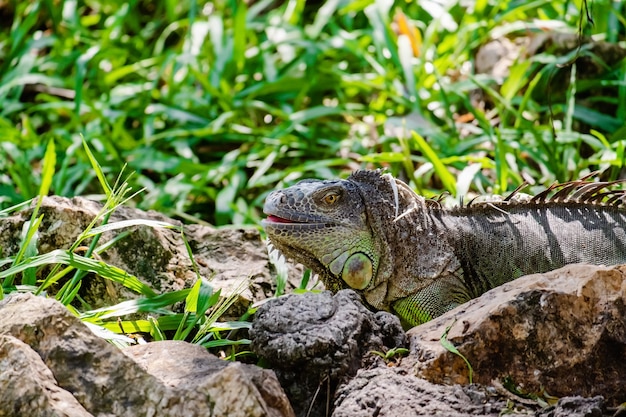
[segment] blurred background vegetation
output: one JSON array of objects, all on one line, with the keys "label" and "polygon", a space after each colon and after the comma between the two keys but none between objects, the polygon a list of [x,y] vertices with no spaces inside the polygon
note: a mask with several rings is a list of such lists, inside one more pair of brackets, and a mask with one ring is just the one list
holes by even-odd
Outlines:
[{"label": "blurred background vegetation", "polygon": [[527,179],[541,184],[572,179],[598,169],[606,180],[621,177],[626,139],[626,4],[620,1],[516,0],[325,1],[277,0],[226,1],[0,0],[0,210],[37,195],[41,173],[41,163],[48,140],[56,141],[57,167],[51,191],[61,196],[92,195],[101,191],[80,139],[84,137],[112,184],[126,163],[135,174],[128,180],[135,189],[146,188],[134,204],[189,221],[205,221],[215,225],[259,223],[263,200],[269,191],[308,177],[327,178],[344,177],[354,169],[385,167],[428,196],[448,190],[454,196],[488,192],[505,193]]}]

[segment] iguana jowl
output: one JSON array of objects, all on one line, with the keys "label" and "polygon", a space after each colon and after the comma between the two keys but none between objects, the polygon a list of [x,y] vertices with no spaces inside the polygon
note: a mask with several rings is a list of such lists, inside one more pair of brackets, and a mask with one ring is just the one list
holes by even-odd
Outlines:
[{"label": "iguana jowl", "polygon": [[304,180],[288,188],[272,192],[266,200],[264,211],[268,216],[263,223],[273,249],[313,270],[330,290],[352,288],[363,294],[366,301],[375,309],[395,312],[406,324],[415,325],[429,320],[495,287],[525,274],[549,271],[571,263],[612,264],[626,263],[626,210],[622,208],[624,190],[601,191],[614,183],[595,183],[581,180],[557,185],[524,202],[506,199],[500,202],[478,203],[451,209],[442,208],[437,202],[418,196],[403,182],[379,171],[357,171],[346,180],[327,181]]}]

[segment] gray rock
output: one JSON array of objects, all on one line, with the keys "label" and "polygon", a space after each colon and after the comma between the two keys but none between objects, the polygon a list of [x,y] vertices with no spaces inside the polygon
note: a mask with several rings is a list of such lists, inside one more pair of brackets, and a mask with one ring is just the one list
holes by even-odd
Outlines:
[{"label": "gray rock", "polygon": [[536,417],[602,417],[607,415],[603,413],[604,405],[604,399],[600,396],[590,398],[576,397],[566,397],[559,399],[556,405],[544,410],[537,412]]},{"label": "gray rock", "polygon": [[398,319],[387,313],[372,313],[364,307],[356,293],[350,290],[342,290],[333,296],[330,292],[308,293],[301,295],[292,295],[269,301],[257,310],[250,334],[253,351],[267,362],[276,372],[293,405],[297,415],[307,415],[311,402],[315,403],[309,415],[326,415],[327,394],[332,394],[336,385],[342,378],[352,375],[368,361],[376,360],[376,356],[367,353],[371,351],[381,351],[405,345],[405,335]]},{"label": "gray rock", "polygon": [[27,345],[15,337],[0,334],[0,388],[0,416],[12,417],[19,416],[42,417],[93,417],[71,394],[71,393],[59,387],[52,373],[36,352]]},{"label": "gray rock", "polygon": [[203,347],[180,341],[162,341],[127,347],[122,352],[139,364],[145,371],[154,376],[165,385],[188,391],[204,393],[211,402],[214,415],[221,416],[248,416],[289,417],[295,415],[273,371],[260,368],[256,366],[222,360],[211,354]]},{"label": "gray rock", "polygon": [[436,416],[457,417],[483,416],[496,417],[506,408],[506,401],[490,396],[484,389],[475,386],[469,387],[437,385],[408,374],[403,369],[380,367],[375,369],[361,370],[354,379],[339,388],[336,395],[335,408],[332,417],[367,417],[371,416],[384,417],[398,417]]},{"label": "gray rock", "polygon": [[191,412],[187,405],[178,397],[164,387],[153,377],[144,373],[136,363],[122,354],[119,350],[96,336],[64,307],[53,300],[26,294],[12,294],[0,303],[0,334],[10,335],[19,339],[31,347],[36,352],[53,374],[60,388],[72,394],[85,409],[98,416],[135,416],[138,410],[144,410],[147,415],[153,415],[155,411],[168,404],[177,412]]},{"label": "gray rock", "polygon": [[[134,360],[96,336],[79,320],[60,304],[53,300],[28,294],[12,294],[0,302],[0,360],[0,366],[12,366],[20,363],[32,370],[30,378],[21,378],[12,374],[5,374],[13,383],[10,390],[0,389],[0,415],[15,416],[64,415],[109,417],[154,416],[220,416],[223,409],[231,416],[292,416],[287,401],[270,371],[255,370],[250,366],[219,364],[199,347],[185,347],[186,343],[158,344],[151,348],[135,347]],[[215,374],[202,376],[197,374],[197,369]],[[148,364],[150,357],[163,364]],[[39,386],[32,386],[35,379],[40,381]],[[6,346],[18,346],[20,349],[10,349]],[[75,407],[72,415],[66,410]],[[176,361],[180,369],[174,372]],[[171,377],[164,376],[166,372],[172,372]],[[38,392],[46,394],[39,399]]]},{"label": "gray rock", "polygon": [[[294,405],[297,415],[324,415],[329,412],[323,404],[334,404],[333,416],[386,415],[496,416],[502,411],[515,415],[533,415],[540,405],[507,392],[490,390],[467,385],[468,368],[462,358],[445,350],[440,340],[447,326],[454,323],[448,338],[470,362],[474,371],[474,380],[486,386],[510,376],[522,392],[541,392],[543,387],[550,395],[577,397],[573,400],[562,400],[556,407],[546,410],[545,416],[602,416],[600,398],[584,399],[602,394],[613,406],[623,400],[626,370],[624,343],[626,312],[626,267],[614,268],[574,265],[550,273],[521,278],[494,290],[437,319],[411,330],[411,354],[390,371],[366,353],[370,350],[383,350],[402,345],[401,331],[393,325],[380,324],[391,316],[381,312],[377,318],[360,304],[356,295],[350,291],[340,291],[334,297],[328,293],[291,296],[269,302],[258,311],[251,333],[254,350],[274,368]],[[351,380],[357,369],[362,370]]]},{"label": "gray rock", "polygon": [[552,272],[523,277],[488,292],[482,296],[408,332],[411,338],[411,355],[402,363],[415,374],[435,383],[454,384],[466,384],[468,380],[468,369],[462,358],[447,351],[439,341],[446,327],[454,323],[447,337],[468,360],[473,368],[476,382],[486,384],[508,377],[524,392],[540,392],[544,389],[550,394],[557,397],[574,396],[593,397],[601,394],[611,406],[626,401],[626,281],[626,266],[608,267],[585,265],[571,265]]}]

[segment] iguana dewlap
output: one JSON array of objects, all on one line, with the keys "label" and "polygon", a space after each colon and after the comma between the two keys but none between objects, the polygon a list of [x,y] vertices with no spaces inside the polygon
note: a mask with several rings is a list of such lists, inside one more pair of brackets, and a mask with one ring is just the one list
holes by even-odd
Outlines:
[{"label": "iguana dewlap", "polygon": [[360,292],[371,306],[379,310],[393,311],[410,326],[423,323],[499,285],[523,275],[548,271],[571,263],[612,264],[626,263],[626,210],[621,207],[624,190],[600,192],[612,183],[594,183],[580,180],[554,186],[524,203],[505,200],[447,209],[414,193],[405,183],[379,171],[358,171],[345,180],[326,181],[306,180],[288,188],[272,192],[265,201],[264,212],[269,216],[262,222],[271,245],[287,257],[312,269],[331,291],[350,287]]}]

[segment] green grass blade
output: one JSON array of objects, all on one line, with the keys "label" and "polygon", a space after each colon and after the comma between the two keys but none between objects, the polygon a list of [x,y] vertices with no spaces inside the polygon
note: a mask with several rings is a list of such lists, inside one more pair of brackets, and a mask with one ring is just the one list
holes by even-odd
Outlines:
[{"label": "green grass blade", "polygon": [[210,284],[202,279],[198,279],[194,285],[186,298],[185,313],[194,319],[184,327],[180,326],[174,337],[174,340],[185,340],[199,321],[200,323],[205,316],[206,311],[218,302],[221,291],[219,290],[214,293],[213,288]]},{"label": "green grass blade", "polygon": [[230,346],[250,345],[251,341],[248,339],[231,340],[227,339],[219,339],[217,340],[212,340],[207,342],[201,343],[202,346],[208,349],[212,348]]},{"label": "green grass blade", "polygon": [[[29,268],[55,264],[60,264],[69,265],[77,269],[94,273],[102,277],[118,283],[134,291],[147,296],[152,296],[157,295],[151,288],[144,284],[136,277],[128,273],[117,267],[107,264],[104,262],[88,258],[62,250],[55,250],[48,253],[31,258],[21,264],[13,266],[5,270],[0,272],[0,279],[20,273]],[[40,286],[44,290],[55,282],[47,280]]]},{"label": "green grass blade", "polygon": [[341,0],[326,0],[318,10],[317,14],[314,19],[313,24],[306,29],[307,35],[312,39],[317,39],[322,31],[322,29],[326,26],[337,9],[337,8]]},{"label": "green grass blade", "polygon": [[[24,257],[28,258],[36,256],[38,253],[38,232],[43,216],[38,216],[34,225],[30,226],[30,222],[26,222],[23,226],[23,233],[21,246],[25,246]],[[23,273],[22,280],[22,284],[34,286],[36,283],[36,268],[28,268]]]},{"label": "green grass blade", "polygon": [[181,227],[167,222],[144,219],[130,219],[112,223],[108,223],[97,227],[92,228],[89,232],[85,233],[85,238],[89,238],[103,233],[136,226],[144,226],[154,228],[161,228],[179,230]]},{"label": "green grass blade", "polygon": [[448,170],[436,153],[423,137],[416,132],[412,131],[412,137],[418,148],[424,155],[428,161],[430,161],[433,165],[434,170],[442,182],[447,191],[456,197],[456,181],[453,175]]},{"label": "green grass blade", "polygon": [[473,384],[473,369],[467,358],[459,352],[457,348],[448,340],[448,334],[451,328],[454,324],[454,321],[451,325],[447,326],[445,330],[440,339],[440,343],[445,349],[454,354],[459,356],[466,364],[468,368],[468,376],[469,384]]},{"label": "green grass blade", "polygon": [[112,189],[108,183],[100,165],[94,156],[89,147],[84,137],[82,141],[83,143],[83,147],[86,154],[91,165],[94,170],[102,188],[108,199],[112,193]]},{"label": "green grass blade", "polygon": [[25,240],[21,242],[20,249],[14,260],[13,265],[17,265],[21,262],[26,250],[28,249],[30,241],[37,231],[36,227],[40,224],[41,220],[40,218],[37,222],[38,213],[44,197],[48,195],[54,174],[56,162],[55,144],[53,140],[49,140],[44,157],[43,162],[42,180],[35,206],[29,222],[29,229]]},{"label": "green grass blade", "polygon": [[140,298],[126,301],[110,306],[88,311],[81,314],[81,319],[94,319],[103,320],[114,317],[118,317],[143,312],[159,312],[169,314],[164,308],[172,305],[183,300],[189,296],[190,289],[173,291],[151,297]]},{"label": "green grass blade", "polygon": [[168,340],[163,332],[165,329],[160,325],[159,320],[149,315],[148,319],[149,327],[147,332],[152,336],[155,341]]}]

